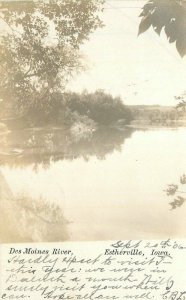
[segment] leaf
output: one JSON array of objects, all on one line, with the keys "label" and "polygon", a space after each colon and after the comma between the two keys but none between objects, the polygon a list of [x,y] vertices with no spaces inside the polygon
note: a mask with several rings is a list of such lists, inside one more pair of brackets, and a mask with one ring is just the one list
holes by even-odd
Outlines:
[{"label": "leaf", "polygon": [[178,0],[151,0],[143,7],[142,12],[139,16],[142,18],[141,22],[139,26],[139,31],[138,35],[146,31],[152,26],[155,32],[160,36],[162,29],[164,29],[169,43],[173,43],[175,42],[177,50],[181,57],[186,56],[186,2],[182,0],[176,1]]},{"label": "leaf", "polygon": [[178,40],[177,39],[176,46],[177,50],[182,58],[183,57],[186,55],[186,37],[183,38]]},{"label": "leaf", "polygon": [[169,41],[169,43],[172,43],[176,41],[178,36],[178,30],[177,32],[176,27],[174,23],[170,23],[166,25],[165,28],[165,32]]},{"label": "leaf", "polygon": [[152,24],[152,20],[151,15],[146,15],[148,16],[143,17],[140,23],[139,27],[138,36],[148,30]]},{"label": "leaf", "polygon": [[[185,183],[186,185],[186,175],[185,174],[181,176],[180,179],[180,183],[184,185]],[[185,102],[185,104],[186,104],[186,103]]]}]

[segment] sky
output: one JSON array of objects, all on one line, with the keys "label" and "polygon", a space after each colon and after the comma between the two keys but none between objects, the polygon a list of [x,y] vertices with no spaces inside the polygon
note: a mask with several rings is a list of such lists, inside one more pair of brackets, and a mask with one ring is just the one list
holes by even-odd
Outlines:
[{"label": "sky", "polygon": [[178,96],[186,90],[186,58],[181,58],[178,53],[174,44],[169,44],[164,33],[160,37],[151,29],[138,37],[137,34],[140,20],[139,16],[141,9],[145,2],[141,0],[107,0],[104,6],[105,8],[101,17],[104,23],[104,28],[96,30],[90,37],[89,41],[84,44],[81,49],[87,66],[86,71],[79,75],[69,83],[68,89],[73,91],[80,92],[85,89],[89,92],[93,92],[98,89],[102,89],[110,93],[114,96],[120,96],[125,104],[132,105],[148,104],[171,105],[175,105],[178,103],[173,96]]}]

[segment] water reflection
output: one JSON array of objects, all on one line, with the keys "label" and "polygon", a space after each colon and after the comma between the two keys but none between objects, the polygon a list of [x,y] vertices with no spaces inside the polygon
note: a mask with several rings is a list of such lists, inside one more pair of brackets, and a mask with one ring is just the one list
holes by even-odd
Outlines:
[{"label": "water reflection", "polygon": [[42,198],[35,199],[22,195],[15,198],[11,190],[1,172],[0,173],[0,242],[6,243],[9,242],[23,242],[62,241],[68,239],[68,235],[66,226],[68,221],[64,218],[62,208],[55,204],[50,204]]},{"label": "water reflection", "polygon": [[[183,196],[186,177],[182,176],[179,184],[178,179],[185,171],[184,161],[186,161],[185,144],[186,129],[173,130],[169,129],[138,131],[107,129],[101,128],[97,131],[85,136],[74,135],[67,130],[57,129],[30,130],[18,131],[4,135],[0,143],[1,161],[0,170],[5,179],[0,180],[0,186],[3,190],[1,199],[0,218],[0,236],[6,238],[4,231],[8,227],[10,241],[61,241],[65,239],[76,241],[81,240],[106,240],[125,239],[181,237],[185,238],[186,232],[185,206],[181,198],[177,199],[177,196]],[[170,199],[165,193],[165,188],[170,182],[169,191],[173,201],[172,205],[174,209],[170,210]],[[5,178],[11,189],[13,196],[3,188],[7,186]]]},{"label": "water reflection", "polygon": [[104,160],[108,154],[110,154],[115,150],[120,151],[125,139],[129,138],[133,131],[130,129],[119,130],[114,128],[110,128],[102,127],[85,137],[81,137],[75,136],[66,129],[34,129],[10,132],[3,137],[0,143],[0,165],[8,165],[12,167],[19,166],[25,167],[32,164],[35,169],[39,164],[46,168],[49,167],[51,162],[62,160],[73,160],[81,157],[88,162],[91,156],[96,156],[99,160]]},{"label": "water reflection", "polygon": [[[74,160],[80,157],[87,161],[91,156],[95,156],[101,160],[105,159],[107,155],[115,150],[120,151],[125,139],[131,137],[132,130],[119,130],[111,128],[109,130],[103,127],[89,135],[78,137],[71,134],[68,130],[60,129],[33,129],[18,131],[13,131],[3,135],[0,144],[0,162],[1,166],[6,165],[10,168],[18,167],[23,169],[28,166],[32,166],[36,170],[40,165],[44,168],[48,168],[52,162],[63,160]],[[25,195],[23,194],[14,196],[5,179],[0,172],[0,242],[23,242],[60,241],[68,239],[67,226],[68,221],[64,219],[62,207],[53,203],[51,198],[49,203],[41,197],[33,198],[32,195]]]}]

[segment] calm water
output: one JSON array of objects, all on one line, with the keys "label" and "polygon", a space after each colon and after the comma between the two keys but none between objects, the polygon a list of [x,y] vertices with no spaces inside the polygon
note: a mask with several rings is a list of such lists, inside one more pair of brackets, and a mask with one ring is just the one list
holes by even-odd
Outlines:
[{"label": "calm water", "polygon": [[[9,156],[1,155],[1,175],[7,183],[16,199],[23,196],[29,199],[37,199],[41,198],[48,203],[55,203],[62,209],[64,217],[69,222],[65,225],[68,233],[67,239],[76,240],[92,240],[140,238],[186,237],[186,204],[172,211],[169,203],[172,199],[167,196],[164,190],[168,184],[179,182],[179,177],[186,172],[186,129],[162,129],[142,131],[124,130],[126,131],[111,130],[107,131],[103,129],[86,139],[69,137],[66,133],[59,130],[47,131],[27,131],[14,133],[4,138],[4,150],[9,151]],[[11,156],[12,147],[25,150],[21,155]],[[43,238],[39,238],[47,241],[47,237]]]}]

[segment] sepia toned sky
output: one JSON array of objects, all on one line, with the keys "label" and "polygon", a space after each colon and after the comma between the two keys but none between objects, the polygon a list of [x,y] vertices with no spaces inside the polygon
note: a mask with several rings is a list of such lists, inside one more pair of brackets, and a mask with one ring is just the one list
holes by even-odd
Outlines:
[{"label": "sepia toned sky", "polygon": [[176,105],[177,101],[173,97],[181,94],[186,88],[186,58],[182,59],[177,52],[174,44],[169,44],[164,34],[160,38],[152,29],[137,38],[140,11],[145,2],[141,0],[107,0],[105,4],[105,9],[102,16],[105,26],[92,34],[89,40],[81,49],[88,67],[86,71],[71,81],[68,87],[71,90],[80,92],[84,89],[91,91],[98,89],[102,89],[114,95],[120,95],[126,104],[151,104]]}]

